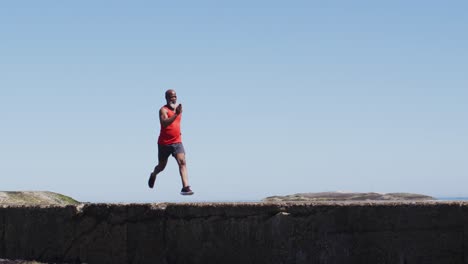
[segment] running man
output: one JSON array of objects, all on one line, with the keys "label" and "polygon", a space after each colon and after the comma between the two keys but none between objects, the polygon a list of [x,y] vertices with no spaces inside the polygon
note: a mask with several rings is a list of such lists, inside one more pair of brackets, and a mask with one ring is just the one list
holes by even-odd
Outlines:
[{"label": "running man", "polygon": [[164,170],[167,164],[169,156],[172,155],[177,161],[182,182],[182,189],[180,193],[183,195],[190,195],[194,194],[189,185],[186,165],[185,152],[182,142],[180,125],[182,114],[182,105],[177,103],[177,96],[175,91],[171,89],[165,92],[166,103],[159,111],[159,116],[161,128],[158,143],[158,164],[150,175],[148,182],[149,187],[153,189],[157,175]]}]

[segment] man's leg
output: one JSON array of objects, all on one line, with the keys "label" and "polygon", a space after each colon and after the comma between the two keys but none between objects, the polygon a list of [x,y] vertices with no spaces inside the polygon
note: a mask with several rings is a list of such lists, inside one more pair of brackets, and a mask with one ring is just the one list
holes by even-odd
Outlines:
[{"label": "man's leg", "polygon": [[179,171],[181,178],[183,187],[185,187],[189,186],[188,179],[186,164],[185,153],[178,153],[174,156],[177,161],[179,167]]},{"label": "man's leg", "polygon": [[167,165],[168,159],[171,153],[171,148],[165,145],[162,145],[158,144],[158,164],[150,175],[150,177],[148,181],[148,187],[153,188],[156,178],[157,174],[158,174],[165,169],[166,165]]},{"label": "man's leg", "polygon": [[171,152],[170,148],[167,146],[158,144],[158,164],[150,175],[150,177],[148,181],[148,187],[153,188],[156,178],[157,174],[164,170],[167,164],[169,156]]},{"label": "man's leg", "polygon": [[154,170],[150,175],[150,177],[148,181],[148,184],[150,188],[153,188],[156,178],[157,174],[158,174],[164,170],[167,164],[168,160],[168,158],[160,160],[159,161],[158,165],[154,168]]}]

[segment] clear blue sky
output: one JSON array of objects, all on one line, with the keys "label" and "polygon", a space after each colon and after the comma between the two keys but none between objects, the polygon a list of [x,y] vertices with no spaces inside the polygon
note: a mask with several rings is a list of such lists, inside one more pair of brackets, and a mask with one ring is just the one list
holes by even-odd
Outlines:
[{"label": "clear blue sky", "polygon": [[[0,6],[0,87],[0,190],[47,190],[69,195],[81,201],[100,202],[222,201],[254,200],[273,195],[342,190],[360,192],[411,192],[439,196],[468,196],[468,15],[467,1],[223,1],[203,1],[1,1]],[[183,198],[179,194],[181,184],[176,163],[172,158],[152,190],[147,187],[147,178],[157,161],[158,109],[165,103],[164,90],[174,88],[184,108],[182,130],[187,156],[189,178],[196,196]]]}]

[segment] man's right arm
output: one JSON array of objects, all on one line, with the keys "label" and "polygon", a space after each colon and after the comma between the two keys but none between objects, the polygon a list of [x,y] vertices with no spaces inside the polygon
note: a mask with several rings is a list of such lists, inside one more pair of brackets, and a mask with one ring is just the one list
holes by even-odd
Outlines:
[{"label": "man's right arm", "polygon": [[173,116],[169,117],[168,118],[167,110],[163,107],[162,107],[159,112],[159,115],[161,126],[165,128],[174,122],[175,118],[176,119],[178,115],[176,112]]}]

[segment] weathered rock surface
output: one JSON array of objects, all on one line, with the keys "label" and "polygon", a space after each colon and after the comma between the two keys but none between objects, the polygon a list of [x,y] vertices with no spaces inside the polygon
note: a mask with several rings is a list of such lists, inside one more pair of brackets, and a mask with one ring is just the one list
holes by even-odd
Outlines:
[{"label": "weathered rock surface", "polygon": [[0,264],[43,264],[43,263],[35,261],[16,260],[2,259],[0,259]]},{"label": "weathered rock surface", "polygon": [[0,191],[0,205],[27,205],[31,206],[38,205],[76,205],[81,203],[70,197],[57,193],[45,191]]},{"label": "weathered rock surface", "polygon": [[317,263],[342,263],[351,264],[374,263],[391,264],[395,263],[416,264],[420,263],[449,264],[468,264],[468,202],[412,201],[397,202],[393,201],[345,202],[220,203],[154,204],[82,204],[78,206],[0,206],[0,258],[32,260],[48,263],[82,263],[117,264],[160,263],[164,264],[217,263],[229,264],[240,263],[296,264]]},{"label": "weathered rock surface", "polygon": [[384,194],[371,192],[367,193],[343,192],[321,192],[317,193],[300,193],[291,195],[281,196],[275,196],[267,197],[261,201],[268,202],[302,202],[309,201],[313,202],[322,201],[421,201],[434,200],[434,198],[430,196],[418,194],[406,193],[388,193]]}]

